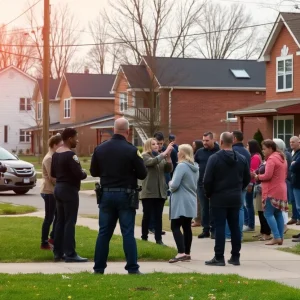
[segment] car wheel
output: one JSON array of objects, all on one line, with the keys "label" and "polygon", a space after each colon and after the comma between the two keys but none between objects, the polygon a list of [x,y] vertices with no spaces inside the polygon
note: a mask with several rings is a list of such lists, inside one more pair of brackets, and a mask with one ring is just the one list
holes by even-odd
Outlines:
[{"label": "car wheel", "polygon": [[31,189],[16,189],[18,190],[13,190],[16,194],[21,195],[25,194]]}]

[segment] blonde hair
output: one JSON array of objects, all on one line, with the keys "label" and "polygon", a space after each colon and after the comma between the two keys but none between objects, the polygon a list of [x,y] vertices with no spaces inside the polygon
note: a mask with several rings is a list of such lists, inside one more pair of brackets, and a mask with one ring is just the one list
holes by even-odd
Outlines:
[{"label": "blonde hair", "polygon": [[191,163],[194,163],[194,155],[192,146],[188,144],[181,144],[183,145],[179,145],[178,151],[182,153],[183,155],[183,157],[177,162],[187,161]]},{"label": "blonde hair", "polygon": [[151,144],[153,140],[157,141],[156,140],[155,138],[148,138],[145,142],[143,146],[143,150],[142,154],[149,153],[153,152],[152,151]]}]

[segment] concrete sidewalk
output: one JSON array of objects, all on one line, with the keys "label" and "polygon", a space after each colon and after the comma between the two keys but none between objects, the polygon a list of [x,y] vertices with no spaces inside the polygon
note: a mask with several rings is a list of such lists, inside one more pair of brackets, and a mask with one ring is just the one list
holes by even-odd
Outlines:
[{"label": "concrete sidewalk", "polygon": [[[276,250],[279,247],[288,247],[296,245],[289,240],[284,240],[284,246],[267,246],[262,242],[257,242],[243,243],[241,253],[241,266],[238,267],[229,265],[225,267],[210,267],[204,265],[204,261],[213,258],[214,240],[208,239],[199,239],[194,236],[192,248],[192,261],[173,264],[166,262],[139,262],[141,271],[145,273],[157,272],[178,273],[192,272],[210,274],[237,274],[252,279],[263,279],[272,280],[292,286],[300,288],[300,256]],[[85,263],[50,263],[0,263],[0,273],[8,273],[12,274],[21,273],[43,273],[47,274],[58,273],[63,274],[87,271],[92,272],[93,262]],[[113,273],[126,274],[124,262],[110,262],[105,273]],[[79,217],[77,224],[89,227],[91,229],[98,230],[98,220],[94,219]],[[164,243],[169,246],[176,247],[171,233],[168,232],[163,238]],[[226,259],[230,258],[230,243],[226,243]],[[44,217],[44,212],[42,211],[26,215],[31,216]],[[135,226],[136,237],[139,238],[141,233],[141,227]],[[114,234],[120,234],[120,229],[118,225]],[[154,236],[150,234],[149,239],[154,242]]]}]

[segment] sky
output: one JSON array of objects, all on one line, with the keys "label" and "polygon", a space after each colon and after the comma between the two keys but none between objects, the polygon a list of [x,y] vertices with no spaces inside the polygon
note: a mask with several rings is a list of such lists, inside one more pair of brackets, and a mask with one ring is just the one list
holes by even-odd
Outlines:
[{"label": "sky", "polygon": [[[50,0],[51,6],[56,6],[61,4],[68,3],[73,13],[78,19],[81,27],[76,30],[84,30],[88,31],[88,23],[96,18],[100,11],[108,7],[108,0]],[[251,11],[253,18],[253,23],[258,24],[269,22],[274,22],[278,13],[278,7],[274,5],[275,2],[279,2],[281,0],[207,0],[210,1],[222,3],[225,5],[230,5],[234,3],[243,3],[246,9]],[[34,3],[38,0],[0,0],[0,24],[6,24],[14,19],[28,8],[28,1]],[[10,29],[17,27],[18,28],[28,28],[28,24],[26,24],[26,17],[24,16],[14,21],[10,26]],[[295,11],[292,4],[292,1],[282,1],[283,5],[279,8],[283,11]],[[82,33],[80,42],[85,43],[92,42],[90,35],[87,32]],[[43,14],[43,0],[35,7],[36,10],[41,12],[41,17]],[[83,54],[86,51],[81,50]],[[300,13],[300,9],[296,10]],[[299,1],[299,7],[300,5],[300,0]]]}]

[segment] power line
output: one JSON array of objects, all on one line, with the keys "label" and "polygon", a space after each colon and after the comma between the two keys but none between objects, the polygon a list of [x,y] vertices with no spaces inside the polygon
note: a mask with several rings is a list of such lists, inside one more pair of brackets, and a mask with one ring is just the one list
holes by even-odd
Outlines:
[{"label": "power line", "polygon": [[279,4],[263,2],[243,1],[245,0],[240,1],[236,0],[221,0],[221,2],[229,2],[242,4],[246,3],[247,4],[262,5],[275,6],[280,6],[293,7],[296,5],[294,4]]},{"label": "power line", "polygon": [[23,54],[20,54],[7,51],[4,51],[0,49],[0,54],[3,53],[17,56],[29,58],[39,60],[43,60],[40,58],[36,57]]},{"label": "power line", "polygon": [[43,0],[39,0],[32,5],[26,10],[15,18],[3,26],[5,27],[9,25],[25,14],[31,9],[35,6],[40,2]]}]

